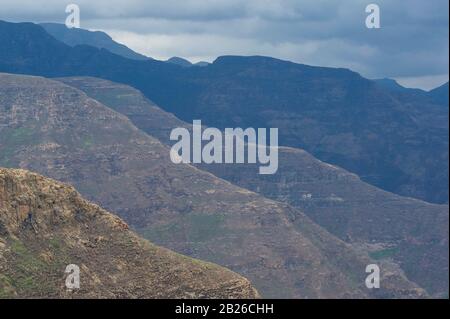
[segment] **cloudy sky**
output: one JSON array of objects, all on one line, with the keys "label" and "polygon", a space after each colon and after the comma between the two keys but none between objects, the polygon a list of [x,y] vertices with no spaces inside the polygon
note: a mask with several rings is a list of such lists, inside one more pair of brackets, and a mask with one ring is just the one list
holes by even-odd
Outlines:
[{"label": "cloudy sky", "polygon": [[[182,56],[194,62],[202,60],[213,61],[217,56],[230,54],[241,55],[265,55],[313,65],[350,68],[369,78],[391,77],[408,87],[432,88],[448,80],[449,29],[448,0],[348,0],[342,1],[328,0],[166,0],[162,1],[144,0],[36,0],[0,0],[0,19],[9,21],[58,22],[64,23],[66,17],[65,6],[71,3],[78,4],[81,10],[81,27],[93,30],[102,30],[108,33],[116,40],[143,54],[159,59],[166,59],[172,56]],[[381,29],[368,29],[365,25],[366,16],[365,7],[372,2],[378,4],[381,11]]]}]

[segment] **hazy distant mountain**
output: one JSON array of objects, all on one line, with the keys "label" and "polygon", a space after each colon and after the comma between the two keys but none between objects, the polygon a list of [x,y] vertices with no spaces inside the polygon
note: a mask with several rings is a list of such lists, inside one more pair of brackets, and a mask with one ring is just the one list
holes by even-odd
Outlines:
[{"label": "hazy distant mountain", "polygon": [[[200,118],[205,125],[223,128],[228,127],[279,127],[280,145],[303,148],[322,160],[338,165],[359,175],[363,180],[389,191],[438,203],[448,203],[448,109],[436,104],[429,98],[418,99],[412,92],[404,92],[400,97],[349,70],[311,67],[264,57],[221,57],[208,67],[189,71],[179,76],[180,82],[172,84],[173,94],[163,95],[150,89],[145,85],[133,84],[159,105],[187,122]],[[178,94],[174,100],[175,87],[181,86],[181,77],[189,90]]]},{"label": "hazy distant mountain", "polygon": [[196,66],[205,67],[211,64],[209,62],[201,61],[194,64]]},{"label": "hazy distant mountain", "polygon": [[[357,176],[337,167],[321,162],[303,150],[283,147],[279,149],[279,168],[276,174],[272,176],[258,175],[258,165],[197,165],[201,169],[206,170],[237,185],[259,193],[274,200],[285,202],[299,209],[324,228],[348,243],[368,252],[375,258],[383,262],[392,261],[396,263],[403,269],[410,279],[426,288],[434,296],[445,297],[448,290],[448,270],[449,258],[448,254],[449,222],[448,205],[436,205],[386,192],[363,182]],[[171,128],[191,126],[162,110],[136,90],[130,87],[100,79],[78,77],[58,79],[85,92],[89,96],[125,115],[139,128],[169,145],[173,143],[169,139]]]},{"label": "hazy distant mountain", "polygon": [[189,165],[174,165],[169,158],[169,149],[154,138],[137,129],[126,117],[113,111],[75,88],[47,79],[25,76],[1,74],[0,82],[0,166],[27,168],[72,184],[86,197],[117,213],[142,235],[156,243],[190,256],[217,263],[241,274],[250,279],[264,297],[332,298],[347,297],[424,297],[424,292],[406,279],[395,267],[383,266],[382,279],[385,283],[381,289],[368,290],[364,285],[366,265],[373,262],[361,252],[357,252],[315,224],[301,212],[285,204],[273,201],[229,183]]},{"label": "hazy distant mountain", "polygon": [[359,175],[365,181],[389,191],[438,203],[448,202],[448,109],[428,98],[420,99],[406,93],[400,97],[353,72],[345,69],[314,67],[263,57],[221,57],[207,67],[195,68],[184,68],[168,63],[156,61],[132,61],[89,46],[68,47],[51,37],[41,27],[31,24],[14,24],[2,22],[0,26],[0,70],[5,72],[60,76],[86,75],[99,77],[134,86],[165,110],[188,122],[194,119],[202,119],[204,124],[221,128],[228,127],[280,127],[280,145],[303,148],[320,159],[340,166]]},{"label": "hazy distant mountain", "polygon": [[193,64],[189,61],[183,58],[177,57],[173,57],[169,59],[166,62],[178,65],[184,67],[191,67]]},{"label": "hazy distant mountain", "polygon": [[170,63],[184,67],[193,67],[191,66],[203,67],[208,66],[210,63],[202,61],[196,63],[192,63],[188,60],[183,58],[177,57],[173,57],[169,59],[166,62]]},{"label": "hazy distant mountain", "polygon": [[[258,296],[257,292],[246,279],[219,266],[185,257],[153,245],[130,231],[124,221],[97,206],[86,201],[71,187],[27,171],[0,168],[0,298],[253,298]],[[69,263],[80,266],[80,288],[72,291],[66,290],[64,270]]]},{"label": "hazy distant mountain", "polygon": [[447,82],[439,87],[434,89],[429,92],[429,95],[437,102],[447,106],[448,108],[449,102],[449,82]]},{"label": "hazy distant mountain", "polygon": [[379,86],[386,89],[392,93],[395,97],[404,103],[409,103],[409,101],[413,100],[417,103],[420,103],[424,105],[431,104],[436,104],[441,105],[448,108],[449,103],[448,94],[448,82],[432,90],[428,91],[412,88],[408,88],[401,86],[397,81],[390,79],[387,78],[383,79],[372,80]]},{"label": "hazy distant mountain", "polygon": [[419,89],[415,89],[407,88],[399,84],[396,80],[387,78],[382,78],[384,79],[378,79],[372,80],[382,87],[389,90],[389,91],[398,92],[402,92],[409,91],[409,93],[413,92],[420,93],[426,93],[426,91]]},{"label": "hazy distant mountain", "polygon": [[130,59],[141,60],[148,60],[149,58],[141,54],[135,52],[124,45],[116,42],[106,33],[99,31],[93,31],[77,28],[67,28],[64,24],[52,23],[41,23],[40,25],[51,35],[61,42],[73,47],[77,45],[87,45],[101,49],[105,49],[113,53]]}]

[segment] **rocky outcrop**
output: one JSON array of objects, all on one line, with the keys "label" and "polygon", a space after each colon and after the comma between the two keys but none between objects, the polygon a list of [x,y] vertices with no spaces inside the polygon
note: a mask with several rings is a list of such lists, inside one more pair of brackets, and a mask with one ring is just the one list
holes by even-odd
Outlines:
[{"label": "rocky outcrop", "polygon": [[[125,222],[116,216],[85,200],[72,187],[24,170],[0,169],[0,297],[5,298],[194,298],[254,298],[259,296],[248,280],[220,266],[186,257],[152,244],[133,233]],[[80,269],[80,288],[70,290],[65,287],[65,269],[68,264],[76,264]]]}]

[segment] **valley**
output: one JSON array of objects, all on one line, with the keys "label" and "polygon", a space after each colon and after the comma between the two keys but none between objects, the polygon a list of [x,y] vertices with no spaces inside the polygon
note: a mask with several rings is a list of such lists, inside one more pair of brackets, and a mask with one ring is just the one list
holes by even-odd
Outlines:
[{"label": "valley", "polygon": [[[178,56],[157,60],[138,53],[116,41],[117,34],[69,28],[57,23],[13,23],[0,20],[0,298],[81,298],[256,299],[260,298],[293,299],[404,299],[449,298],[449,238],[448,175],[449,129],[448,82],[429,91],[402,86],[404,80],[387,74],[373,81],[350,69],[308,65],[260,55],[222,55],[209,62],[193,63]],[[211,308],[190,307],[182,303],[181,312],[211,313]],[[71,269],[82,278],[70,288],[66,280]]]},{"label": "valley", "polygon": [[[278,149],[280,167],[276,174],[269,176],[259,176],[257,165],[247,164],[232,165],[220,164],[203,164],[198,167],[232,183],[253,191],[273,200],[290,204],[303,212],[315,222],[342,240],[369,254],[376,260],[393,261],[418,283],[426,287],[433,294],[444,297],[448,287],[448,205],[436,205],[386,192],[363,182],[359,177],[340,168],[320,161],[304,150],[284,147]],[[130,118],[136,126],[168,145],[172,143],[168,138],[172,127],[184,127],[189,130],[188,124],[163,111],[134,88],[100,79],[80,77],[58,79],[83,91],[88,95]]]}]

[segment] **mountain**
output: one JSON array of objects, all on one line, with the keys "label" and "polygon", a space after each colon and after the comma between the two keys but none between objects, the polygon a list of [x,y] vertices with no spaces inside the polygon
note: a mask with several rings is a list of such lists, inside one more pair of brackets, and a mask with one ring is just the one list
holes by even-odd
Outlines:
[{"label": "mountain", "polygon": [[165,62],[170,63],[184,67],[190,67],[194,65],[189,61],[183,58],[177,57],[172,57]]},{"label": "mountain", "polygon": [[401,86],[397,81],[390,79],[386,78],[382,79],[373,80],[378,86],[387,90],[398,100],[402,103],[407,104],[411,104],[411,103],[424,105],[428,105],[433,104],[442,106],[447,109],[449,104],[448,95],[448,82],[428,92],[420,89],[408,88]]},{"label": "mountain", "polygon": [[165,62],[173,64],[183,67],[190,67],[194,66],[199,67],[204,67],[209,65],[211,63],[202,61],[196,63],[192,63],[188,60],[180,57],[172,57]]},{"label": "mountain", "polygon": [[[342,169],[320,161],[303,150],[281,147],[279,151],[279,168],[276,174],[270,176],[258,174],[258,165],[243,164],[239,165],[197,165],[202,169],[210,172],[237,185],[259,193],[268,198],[289,204],[303,212],[315,222],[342,240],[368,253],[376,259],[393,261],[401,267],[410,279],[424,287],[434,296],[445,297],[448,290],[448,272],[449,259],[448,252],[449,224],[448,205],[436,205],[386,192],[364,182],[357,176]],[[135,89],[125,85],[94,78],[77,77],[58,79],[64,83],[77,88],[116,111],[125,115],[139,128],[168,145],[174,144],[169,140],[170,132],[174,127],[184,127],[189,129],[189,125],[161,109]]]},{"label": "mountain", "polygon": [[421,94],[426,94],[426,91],[424,91],[420,89],[415,89],[407,88],[399,84],[396,80],[387,78],[382,78],[384,79],[377,79],[373,80],[375,83],[381,87],[393,92],[405,92]]},{"label": "mountain", "polygon": [[64,24],[52,23],[41,23],[40,25],[51,35],[58,40],[72,47],[79,45],[88,45],[100,49],[105,49],[115,54],[129,59],[140,60],[147,60],[151,58],[135,52],[124,45],[115,41],[106,33],[99,31],[93,31],[77,28],[67,28]]},{"label": "mountain", "polygon": [[144,96],[141,92],[134,88],[127,85],[113,82],[99,78],[89,77],[68,77],[66,78],[54,78],[58,81],[80,90],[93,99],[103,104],[113,110],[126,116],[138,128],[145,132],[149,135],[156,138],[164,144],[168,146],[174,144],[170,139],[170,134],[173,129],[179,127],[185,128],[192,131],[192,124],[187,123],[179,119],[174,115],[165,111],[153,102]]},{"label": "mountain", "polygon": [[108,209],[113,210],[141,235],[155,243],[187,255],[224,266],[250,279],[263,297],[318,298],[410,298],[423,297],[427,294],[415,284],[407,280],[400,270],[388,263],[380,263],[383,287],[371,291],[365,287],[365,266],[374,262],[367,255],[352,248],[314,223],[301,212],[285,204],[274,201],[220,179],[211,174],[185,164],[175,165],[169,160],[169,149],[154,138],[137,129],[128,119],[74,88],[52,80],[36,77],[2,74],[0,80],[0,166],[26,168],[74,185],[82,195]]},{"label": "mountain", "polygon": [[259,193],[268,198],[285,202],[302,211],[315,222],[344,241],[368,252],[373,258],[393,261],[402,268],[409,279],[426,288],[429,293],[437,297],[446,297],[449,286],[449,205],[437,205],[406,197],[402,197],[382,190],[361,181],[359,177],[335,166],[319,161],[303,150],[282,147],[279,151],[279,169],[276,175],[272,176],[259,175],[257,165],[202,165],[198,167],[206,170],[237,185]]},{"label": "mountain", "polygon": [[165,110],[188,122],[200,118],[205,125],[221,128],[228,127],[280,127],[280,145],[304,149],[323,161],[337,165],[359,175],[363,180],[388,191],[437,203],[448,203],[448,109],[428,99],[417,99],[415,95],[405,93],[402,98],[349,70],[308,66],[265,57],[242,57],[230,56],[220,57],[212,64],[199,68],[185,68],[169,63],[157,61],[134,61],[114,55],[105,50],[101,50],[86,46],[69,47],[51,37],[41,27],[31,24],[15,24],[0,22],[0,72],[21,73],[51,77],[62,76],[93,76],[131,85],[139,90]]},{"label": "mountain", "polygon": [[199,62],[198,62],[194,64],[195,66],[204,67],[209,65],[210,64],[209,62],[201,61]]},{"label": "mountain", "polygon": [[[72,187],[27,171],[0,168],[0,298],[256,298],[258,294],[248,280],[219,266],[195,260],[156,246],[141,238],[128,229],[128,225],[116,216],[85,200]],[[65,268],[72,263],[80,267],[80,289],[67,290],[65,286],[66,275]]]},{"label": "mountain", "polygon": [[402,91],[407,90],[407,89],[399,84],[396,80],[387,78],[384,78],[380,79],[374,79],[373,81],[377,83],[380,86],[384,88],[388,89],[392,91]]},{"label": "mountain", "polygon": [[264,57],[221,57],[208,67],[196,70],[196,74],[183,77],[185,85],[191,88],[187,94],[180,93],[176,99],[144,91],[149,98],[169,112],[188,122],[200,118],[205,125],[222,128],[229,127],[279,127],[280,145],[305,149],[323,161],[340,166],[360,176],[365,181],[389,191],[438,203],[448,203],[448,110],[427,101],[417,102],[413,96],[400,99],[371,82],[348,70],[311,67]]},{"label": "mountain", "polygon": [[449,101],[449,82],[446,83],[430,91],[429,94],[436,102],[446,106],[447,106],[448,109]]}]

